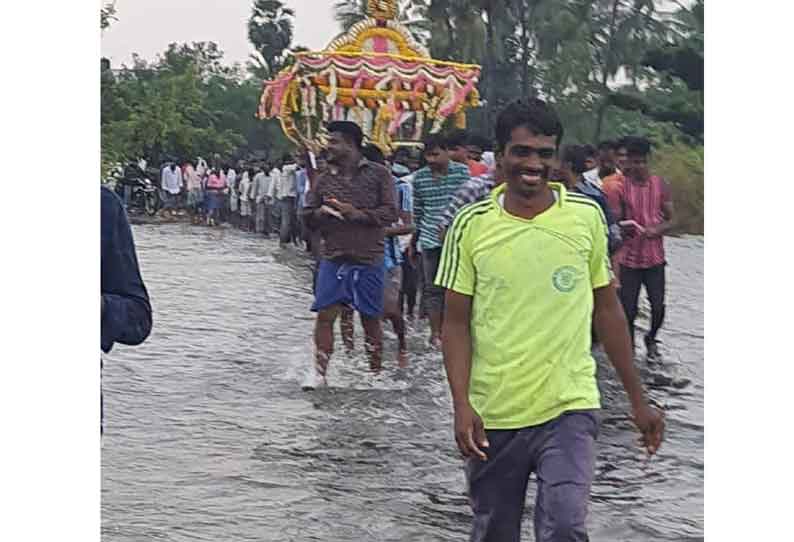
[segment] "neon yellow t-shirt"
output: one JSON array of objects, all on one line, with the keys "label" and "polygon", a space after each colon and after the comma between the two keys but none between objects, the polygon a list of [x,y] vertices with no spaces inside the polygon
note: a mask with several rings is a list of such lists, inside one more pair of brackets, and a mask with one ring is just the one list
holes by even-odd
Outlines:
[{"label": "neon yellow t-shirt", "polygon": [[600,401],[596,378],[596,364],[590,352],[593,290],[609,285],[613,277],[608,257],[606,220],[597,203],[580,194],[568,193],[562,185],[550,183],[557,201],[551,208],[530,220],[509,215],[499,202],[506,185],[496,188],[487,200],[467,206],[459,212],[446,237],[436,281],[437,285],[472,297],[472,366],[469,391],[470,403],[482,418],[487,429],[515,429],[542,424],[570,410],[600,408]]}]

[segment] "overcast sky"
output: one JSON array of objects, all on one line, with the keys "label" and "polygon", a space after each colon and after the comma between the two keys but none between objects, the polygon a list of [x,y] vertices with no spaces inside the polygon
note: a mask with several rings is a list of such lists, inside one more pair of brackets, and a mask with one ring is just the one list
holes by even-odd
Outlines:
[{"label": "overcast sky", "polygon": [[[172,42],[215,41],[225,53],[224,63],[245,62],[252,50],[247,38],[247,22],[252,10],[253,0],[116,0],[117,19],[102,35],[102,55],[110,59],[114,68],[123,63],[131,64],[131,53],[137,53],[147,60],[153,59]],[[314,50],[323,49],[340,30],[332,16],[333,0],[285,0],[285,4],[296,12],[294,45],[304,45]],[[666,0],[657,0],[657,5],[671,10],[673,3]],[[689,5],[693,0],[684,0],[682,4]]]},{"label": "overcast sky", "polygon": [[[225,63],[245,62],[252,50],[247,38],[247,22],[252,10],[253,0],[116,0],[117,20],[103,33],[101,48],[103,56],[109,58],[114,68],[123,63],[131,64],[131,53],[137,53],[149,60],[166,49],[167,45],[172,42],[215,41],[225,53]],[[333,20],[332,11],[333,0],[285,0],[285,4],[296,12],[294,45],[303,45],[313,49],[322,49],[340,30]]]}]

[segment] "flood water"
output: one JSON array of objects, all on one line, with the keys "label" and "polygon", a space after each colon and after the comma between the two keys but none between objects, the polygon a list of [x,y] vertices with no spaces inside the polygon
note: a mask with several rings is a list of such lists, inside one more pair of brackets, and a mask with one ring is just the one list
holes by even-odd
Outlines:
[{"label": "flood water", "polygon": [[[102,539],[109,542],[156,541],[466,541],[471,523],[462,467],[452,433],[451,407],[440,354],[424,351],[425,331],[414,332],[410,339],[412,353],[410,369],[396,370],[394,336],[387,333],[383,377],[374,380],[367,372],[360,331],[356,332],[358,354],[348,359],[339,340],[329,373],[329,388],[304,393],[300,387],[312,357],[311,276],[307,260],[295,251],[238,231],[173,224],[133,226],[140,263],[154,309],[154,330],[147,342],[136,348],[117,346],[104,362],[105,429],[102,454]],[[593,541],[703,541],[703,238],[669,239],[668,313],[662,333],[664,364],[638,363],[652,400],[667,411],[668,437],[658,455],[646,462],[627,414],[627,401],[612,369],[599,358],[599,373],[604,409],[589,521]],[[531,518],[534,490],[529,490],[523,540],[533,541]],[[647,307],[638,326],[647,326]]]}]

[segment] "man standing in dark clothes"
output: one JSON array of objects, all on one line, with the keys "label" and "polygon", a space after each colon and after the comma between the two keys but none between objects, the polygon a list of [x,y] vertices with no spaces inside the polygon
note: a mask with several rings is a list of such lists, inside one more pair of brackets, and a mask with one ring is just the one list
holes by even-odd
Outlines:
[{"label": "man standing in dark clothes", "polygon": [[105,353],[110,352],[114,344],[139,345],[148,337],[152,327],[152,312],[148,294],[140,274],[132,233],[123,205],[117,196],[106,187],[101,187],[101,350]]},{"label": "man standing in dark clothes", "polygon": [[328,124],[328,168],[317,179],[307,194],[303,215],[309,227],[320,231],[325,243],[316,281],[314,311],[318,313],[315,332],[317,373],[324,376],[333,350],[333,324],[343,305],[351,307],[361,314],[371,369],[376,372],[381,369],[382,337],[381,319],[383,312],[384,282],[384,269],[383,265],[385,228],[397,220],[396,193],[391,175],[386,168],[362,158],[363,134],[359,126],[352,122],[339,121]]},{"label": "man standing in dark clothes", "polygon": [[675,222],[673,199],[669,184],[661,177],[651,174],[648,167],[648,161],[651,151],[650,141],[641,137],[626,137],[622,144],[627,156],[624,162],[625,179],[620,194],[619,207],[621,211],[619,222],[626,232],[627,240],[620,256],[621,298],[628,322],[633,344],[640,289],[644,284],[651,306],[651,316],[650,329],[644,337],[648,358],[658,361],[660,354],[658,347],[657,334],[663,325],[665,314],[666,270],[667,263],[664,245],[664,238],[674,226]]}]

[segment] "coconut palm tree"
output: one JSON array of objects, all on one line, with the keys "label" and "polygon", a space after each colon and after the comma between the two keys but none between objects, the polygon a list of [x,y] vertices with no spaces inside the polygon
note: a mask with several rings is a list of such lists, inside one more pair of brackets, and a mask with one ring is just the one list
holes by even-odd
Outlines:
[{"label": "coconut palm tree", "polygon": [[[598,79],[598,88],[600,96],[598,100],[596,126],[593,140],[597,141],[600,137],[605,113],[610,104],[611,90],[608,83],[625,67],[630,75],[636,74],[645,54],[657,36],[667,32],[667,28],[656,16],[656,6],[654,0],[595,0],[592,5],[590,44],[592,49],[594,69],[593,74]],[[636,76],[633,84],[636,86]]]},{"label": "coconut palm tree", "polygon": [[[418,42],[424,43],[429,33],[428,21],[425,15],[426,5],[426,0],[398,0],[398,21],[407,28]],[[340,26],[343,32],[347,32],[354,25],[368,17],[368,0],[341,0],[336,2],[333,7],[334,19]]]},{"label": "coconut palm tree", "polygon": [[258,53],[251,55],[253,62],[253,71],[261,77],[273,77],[283,65],[285,57],[285,53],[290,47],[293,37],[294,26],[293,21],[295,14],[293,10],[284,6],[284,2],[277,0],[256,0],[248,24],[248,38]]}]

